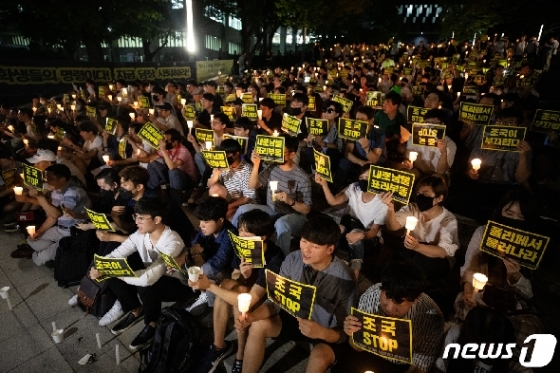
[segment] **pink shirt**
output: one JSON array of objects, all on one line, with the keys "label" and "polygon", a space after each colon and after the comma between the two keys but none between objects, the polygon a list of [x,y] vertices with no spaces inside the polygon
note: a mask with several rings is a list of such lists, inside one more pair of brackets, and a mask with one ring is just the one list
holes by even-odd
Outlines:
[{"label": "pink shirt", "polygon": [[[185,173],[191,177],[194,182],[198,181],[199,175],[193,159],[190,153],[186,147],[181,144],[178,148],[174,148],[167,151],[172,161],[182,160],[182,164],[178,168],[185,172]],[[164,158],[160,149],[157,153],[160,158]]]}]

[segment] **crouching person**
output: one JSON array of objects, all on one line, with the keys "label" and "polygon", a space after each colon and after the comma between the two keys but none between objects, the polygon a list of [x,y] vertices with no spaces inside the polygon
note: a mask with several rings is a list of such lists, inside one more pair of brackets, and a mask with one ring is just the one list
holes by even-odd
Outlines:
[{"label": "crouching person", "polygon": [[302,341],[314,344],[306,367],[306,372],[324,372],[340,358],[340,353],[347,339],[342,326],[345,318],[350,312],[350,307],[354,305],[357,295],[357,286],[353,272],[343,261],[333,255],[334,248],[340,237],[340,228],[330,217],[320,215],[308,220],[301,230],[300,250],[291,253],[287,256],[280,269],[280,276],[316,287],[315,303],[310,319],[296,318],[267,301],[257,308],[247,313],[244,318],[240,316],[236,321],[236,329],[243,331],[248,328],[248,333],[243,362],[243,373],[258,372],[263,361],[267,338],[276,338],[281,340]]},{"label": "crouching person", "polygon": [[[141,269],[133,268],[138,277],[114,277],[107,280],[109,289],[114,293],[120,302],[125,313],[125,317],[112,328],[111,332],[117,335],[128,329],[143,317],[145,326],[129,346],[132,351],[136,351],[149,344],[155,333],[155,329],[161,310],[161,303],[183,300],[189,297],[191,290],[183,285],[178,274],[176,278],[167,275],[165,263],[159,252],[175,257],[179,255],[185,246],[179,235],[164,224],[163,218],[167,213],[167,207],[164,199],[146,197],[139,200],[134,207],[134,219],[138,229],[106,257],[113,258],[126,258],[133,254],[138,253],[144,265]],[[90,273],[90,279],[98,279],[102,274],[92,266]],[[138,299],[139,294],[142,304]]]}]

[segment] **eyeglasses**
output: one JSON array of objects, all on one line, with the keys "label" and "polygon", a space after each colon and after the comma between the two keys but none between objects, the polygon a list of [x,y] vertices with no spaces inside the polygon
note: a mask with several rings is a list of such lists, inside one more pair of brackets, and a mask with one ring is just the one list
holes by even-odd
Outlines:
[{"label": "eyeglasses", "polygon": [[326,108],[328,109],[323,109],[323,113],[327,113],[330,114],[336,111],[335,110],[334,108]]},{"label": "eyeglasses", "polygon": [[153,218],[150,216],[141,216],[137,214],[132,214],[132,217],[135,222],[139,222],[141,223],[147,220]]}]

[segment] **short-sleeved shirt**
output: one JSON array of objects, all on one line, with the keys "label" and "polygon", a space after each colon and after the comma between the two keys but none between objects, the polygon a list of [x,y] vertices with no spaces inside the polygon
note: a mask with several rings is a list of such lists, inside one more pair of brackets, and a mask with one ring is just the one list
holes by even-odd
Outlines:
[{"label": "short-sleeved shirt", "polygon": [[259,180],[263,186],[267,189],[267,206],[274,210],[277,214],[284,215],[297,212],[292,207],[283,202],[277,201],[272,201],[272,194],[268,185],[269,181],[278,181],[278,187],[277,192],[284,192],[288,194],[290,198],[297,198],[298,201],[310,206],[312,205],[311,186],[311,182],[309,177],[299,166],[295,166],[291,171],[283,171],[278,165],[274,165],[259,174]]},{"label": "short-sleeved shirt", "polygon": [[348,213],[354,218],[359,219],[366,229],[370,229],[372,225],[376,224],[384,226],[387,212],[387,205],[382,202],[380,196],[376,195],[370,202],[363,202],[362,197],[363,193],[360,188],[358,183],[352,183],[344,192],[348,199]]},{"label": "short-sleeved shirt", "polygon": [[103,140],[101,136],[96,136],[94,140],[92,141],[85,141],[84,146],[88,151],[92,150],[96,150],[99,152],[103,147]]},{"label": "short-sleeved shirt", "polygon": [[[56,207],[63,207],[71,210],[78,214],[86,214],[85,208],[91,208],[91,202],[84,189],[76,185],[76,184],[70,180],[63,191],[54,190],[51,195],[52,204]],[[58,225],[68,228],[83,220],[77,220],[69,216],[63,214],[58,219]]]},{"label": "short-sleeved shirt", "polygon": [[403,114],[397,111],[396,117],[391,120],[388,117],[383,111],[378,111],[375,116],[374,122],[385,134],[388,139],[396,135],[400,137],[400,126],[405,124],[406,120]]},{"label": "short-sleeved shirt", "polygon": [[[279,273],[282,264],[285,258],[283,251],[273,243],[267,240],[265,241],[266,249],[264,253],[265,263],[264,268],[253,268],[251,276],[244,282],[252,287],[252,284],[256,284],[265,289],[266,289],[266,277],[265,270],[267,269],[275,273]],[[236,255],[235,255],[232,262],[232,269],[239,269],[242,260]]]},{"label": "short-sleeved shirt", "polygon": [[[366,135],[369,143],[369,150],[377,149],[381,149],[382,151],[377,163],[382,164],[385,162],[387,157],[385,141],[386,137],[384,132],[378,128],[372,126]],[[367,155],[365,151],[359,143],[355,142],[354,144],[353,155],[363,160],[367,160]]]},{"label": "short-sleeved shirt", "polygon": [[249,187],[249,180],[253,166],[244,160],[243,159],[235,169],[230,169],[223,171],[220,175],[219,179],[224,185],[229,194],[234,200],[245,196],[251,200],[247,203],[258,203],[258,199],[255,190]]},{"label": "short-sleeved shirt", "polygon": [[[515,173],[519,160],[519,152],[507,152],[482,149],[478,146],[472,150],[469,161],[477,157],[483,161],[478,172],[479,176],[478,181],[484,183],[509,184],[516,184]],[[531,153],[529,153],[529,158],[527,161],[527,168],[531,170]]]},{"label": "short-sleeved shirt", "polygon": [[175,116],[170,114],[166,119],[161,118],[161,117],[157,119],[158,122],[162,124],[168,129],[175,129],[181,133],[182,136],[184,134],[183,129],[179,121]]},{"label": "short-sleeved shirt", "polygon": [[[407,142],[407,151],[414,151],[418,153],[418,158],[414,163],[417,165],[421,165],[421,169],[431,170],[432,172],[436,172],[441,154],[440,150],[436,147],[417,145],[412,145],[412,135]],[[457,148],[456,144],[450,138],[446,136],[443,140],[446,145],[447,159],[448,167],[451,168],[453,164]]]},{"label": "short-sleeved shirt", "polygon": [[[432,366],[435,362],[438,356],[444,329],[444,321],[443,316],[439,308],[433,300],[427,295],[422,293],[412,307],[401,319],[411,320],[412,328],[412,345],[413,361],[412,365],[423,371],[429,371]],[[385,316],[380,304],[381,284],[376,284],[367,289],[360,298],[358,308],[362,311],[367,313]],[[388,359],[394,363],[399,364],[404,364],[396,360]]]},{"label": "short-sleeved shirt", "polygon": [[330,127],[330,128],[326,135],[322,138],[325,143],[335,144],[337,149],[341,152],[343,145],[343,141],[338,135],[338,130],[336,122]]},{"label": "short-sleeved shirt", "polygon": [[[184,172],[191,177],[194,181],[198,180],[198,172],[191,154],[185,146],[181,145],[179,147],[167,151],[172,161],[180,160],[183,163],[177,168]],[[158,150],[157,154],[161,158],[163,158],[162,150]]]}]

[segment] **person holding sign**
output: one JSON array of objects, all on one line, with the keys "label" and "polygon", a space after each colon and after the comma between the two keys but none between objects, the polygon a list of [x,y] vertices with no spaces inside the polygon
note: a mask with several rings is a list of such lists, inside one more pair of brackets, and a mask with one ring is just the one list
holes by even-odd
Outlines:
[{"label": "person holding sign", "polygon": [[247,140],[245,152],[242,156],[243,159],[249,161],[255,146],[256,138],[256,133],[253,122],[248,118],[244,117],[240,117],[235,120],[234,125],[234,135],[238,137],[246,138]]},{"label": "person holding sign", "polygon": [[[241,293],[249,293],[251,297],[250,309],[261,302],[266,295],[266,281],[265,268],[278,273],[284,258],[283,252],[269,239],[274,232],[274,224],[272,218],[264,212],[259,210],[252,210],[240,216],[239,221],[239,237],[257,237],[264,240],[264,252],[265,264],[264,268],[255,268],[243,258],[235,256],[231,266],[240,276],[236,279],[225,279],[218,285],[210,281],[206,275],[201,275],[199,281],[194,283],[189,281],[189,285],[196,290],[207,290],[216,295],[213,313],[213,324],[214,340],[208,352],[196,371],[200,373],[207,373],[216,367],[222,359],[228,355],[232,348],[232,343],[224,340],[229,316],[233,312],[233,316],[236,320],[239,316],[237,296]],[[237,330],[238,346],[233,368],[240,372],[243,363],[247,330]]]},{"label": "person holding sign", "polygon": [[[267,337],[282,340],[310,342],[313,346],[306,368],[306,372],[324,372],[336,361],[341,359],[347,337],[344,333],[342,325],[357,297],[357,288],[354,276],[349,267],[337,257],[333,255],[334,249],[340,237],[340,229],[333,219],[324,215],[318,215],[308,220],[303,227],[299,251],[290,253],[282,264],[279,275],[302,285],[313,285],[315,289],[315,301],[311,309],[311,315],[309,319],[294,316],[273,303],[269,287],[269,300],[257,308],[247,313],[245,317],[238,317],[235,324],[236,329],[240,331],[248,330],[248,337],[245,347],[243,373],[258,373],[264,357]],[[292,284],[289,291],[282,293],[282,299],[288,299],[293,303],[302,304],[301,288]],[[277,284],[275,293],[281,291]],[[273,302],[281,302],[275,298]]]},{"label": "person holding sign", "polygon": [[114,159],[123,160],[132,157],[133,153],[133,149],[127,140],[127,136],[130,124],[126,118],[119,116],[116,121],[117,122],[114,134],[110,133],[106,130],[102,132],[103,143],[103,147],[102,149],[104,153],[109,155],[111,159],[116,160]]},{"label": "person holding sign", "polygon": [[407,227],[408,231],[404,239],[404,250],[397,250],[396,255],[411,260],[422,269],[429,280],[436,280],[445,277],[451,268],[452,258],[459,247],[457,218],[441,205],[448,195],[448,187],[442,176],[432,175],[418,181],[416,195],[416,202],[407,205],[395,212],[392,197],[393,193],[384,193],[381,198],[388,207],[386,219],[386,224],[389,231],[401,231],[405,226],[407,217],[415,217],[419,221],[413,230]]},{"label": "person holding sign", "polygon": [[260,103],[260,108],[262,111],[262,119],[258,120],[257,124],[260,129],[265,132],[267,132],[262,134],[272,135],[276,131],[281,134],[282,120],[282,115],[278,112],[275,111],[276,106],[274,102],[271,98],[264,98]]},{"label": "person holding sign", "polygon": [[85,141],[82,147],[74,144],[69,138],[65,136],[62,143],[71,148],[74,152],[72,159],[73,163],[78,167],[83,174],[86,174],[88,167],[93,158],[100,156],[103,146],[103,140],[101,136],[98,135],[99,131],[96,125],[90,121],[85,121],[79,124],[80,135],[83,139]]},{"label": "person holding sign", "polygon": [[328,101],[323,111],[322,118],[328,120],[328,132],[321,135],[317,135],[309,134],[307,138],[307,143],[306,154],[310,163],[314,164],[313,148],[324,153],[330,157],[332,170],[336,170],[342,156],[343,140],[338,135],[337,120],[343,113],[342,107],[339,103],[332,101]]},{"label": "person holding sign", "polygon": [[183,136],[183,128],[181,124],[177,118],[173,114],[173,108],[172,104],[168,102],[164,102],[163,104],[157,106],[159,118],[156,118],[152,115],[149,116],[151,122],[157,126],[161,131],[165,132],[166,130],[173,129],[177,130]]},{"label": "person holding sign", "polygon": [[[380,283],[373,285],[362,294],[359,301],[358,310],[369,314],[368,322],[361,323],[355,315],[348,315],[344,321],[344,332],[351,337],[350,344],[357,351],[364,350],[367,345],[356,345],[356,340],[377,340],[380,336],[397,337],[402,333],[407,331],[399,330],[400,324],[393,323],[388,319],[383,320],[380,328],[376,325],[374,316],[388,317],[394,319],[410,320],[412,327],[412,334],[408,339],[408,347],[396,346],[393,354],[394,358],[390,358],[377,353],[352,352],[344,355],[344,359],[337,364],[333,373],[361,373],[368,370],[375,371],[402,371],[418,373],[430,371],[439,354],[444,330],[444,318],[439,308],[433,300],[423,292],[426,285],[426,281],[421,269],[411,262],[388,262],[382,271]],[[392,367],[388,366],[383,359],[390,360]],[[407,370],[406,362],[412,359]],[[363,338],[368,332],[369,338]]]}]

